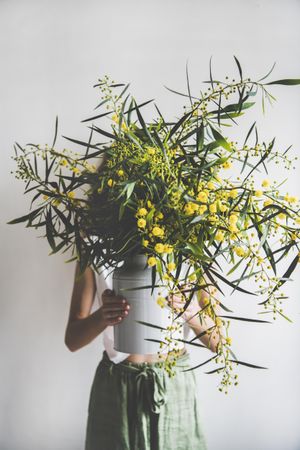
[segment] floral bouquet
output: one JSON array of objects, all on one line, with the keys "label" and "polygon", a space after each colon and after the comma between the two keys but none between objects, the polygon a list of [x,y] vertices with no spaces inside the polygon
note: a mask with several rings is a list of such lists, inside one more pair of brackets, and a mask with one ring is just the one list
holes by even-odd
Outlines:
[{"label": "floral bouquet", "polygon": [[[255,172],[267,171],[273,162],[291,170],[295,158],[287,157],[291,146],[282,151],[275,145],[275,137],[268,142],[259,142],[256,121],[251,125],[242,144],[224,134],[224,128],[237,126],[239,118],[255,105],[255,100],[261,90],[263,113],[266,99],[270,101],[276,99],[267,91],[266,86],[300,84],[300,79],[286,79],[264,82],[271,72],[256,81],[244,77],[239,61],[235,58],[239,78],[220,81],[213,78],[210,64],[210,74],[207,89],[197,97],[192,95],[187,71],[187,94],[168,89],[187,100],[181,116],[177,121],[167,121],[155,103],[156,119],[146,123],[141,111],[151,100],[139,104],[127,91],[130,84],[117,83],[105,76],[94,86],[101,91],[101,100],[95,109],[102,108],[102,112],[81,122],[104,121],[111,127],[89,126],[90,132],[88,142],[62,136],[69,141],[85,149],[85,153],[76,153],[66,148],[58,149],[56,145],[58,122],[56,117],[55,136],[51,146],[31,144],[15,145],[17,169],[14,175],[26,183],[25,193],[34,193],[28,214],[7,223],[12,224],[27,222],[27,227],[42,228],[52,250],[50,254],[72,250],[72,256],[66,262],[78,260],[81,274],[90,265],[97,271],[103,266],[114,268],[129,255],[144,253],[152,270],[152,286],[146,288],[167,285],[169,294],[181,292],[184,300],[182,308],[171,308],[172,326],[164,330],[164,339],[159,344],[169,346],[174,330],[178,328],[177,320],[189,306],[194,294],[199,297],[201,289],[208,292],[205,306],[197,312],[200,323],[209,315],[216,323],[205,332],[210,335],[215,331],[221,336],[215,355],[196,368],[213,360],[221,365],[207,373],[223,372],[222,385],[237,384],[237,375],[232,375],[232,364],[242,364],[256,369],[263,367],[238,360],[232,351],[228,329],[231,319],[265,323],[269,321],[226,315],[232,311],[215,296],[218,290],[222,295],[221,282],[243,294],[259,296],[264,309],[260,314],[278,314],[288,320],[281,307],[283,299],[287,298],[282,291],[282,285],[289,280],[299,261],[299,199],[280,190],[282,184],[268,176],[258,183],[254,178]],[[170,375],[176,360],[176,352],[172,351],[164,363]],[[257,292],[250,292],[243,284],[252,277],[259,285]],[[278,274],[278,262],[287,258],[285,272]],[[167,302],[166,297],[158,296],[157,301],[163,309]],[[236,176],[226,177],[226,170],[233,168]],[[182,264],[188,264],[188,270],[182,278]],[[225,311],[225,315],[216,314],[217,305]],[[186,343],[202,347],[195,342],[199,335]],[[103,142],[96,142],[92,139],[95,134]],[[105,162],[98,170],[96,161]],[[230,278],[234,272],[239,273],[234,280]],[[32,203],[38,201],[37,207],[32,210]],[[224,337],[222,325],[227,325]],[[230,267],[224,274],[225,263]],[[146,322],[144,326],[157,326]]]}]

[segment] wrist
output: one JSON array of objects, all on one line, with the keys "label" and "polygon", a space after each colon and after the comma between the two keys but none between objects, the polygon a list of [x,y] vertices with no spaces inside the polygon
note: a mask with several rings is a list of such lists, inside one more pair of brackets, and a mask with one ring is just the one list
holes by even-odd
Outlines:
[{"label": "wrist", "polygon": [[104,321],[103,313],[103,309],[101,305],[96,311],[95,314],[100,325],[101,325],[101,329],[104,330],[107,326],[107,324],[105,320]]}]

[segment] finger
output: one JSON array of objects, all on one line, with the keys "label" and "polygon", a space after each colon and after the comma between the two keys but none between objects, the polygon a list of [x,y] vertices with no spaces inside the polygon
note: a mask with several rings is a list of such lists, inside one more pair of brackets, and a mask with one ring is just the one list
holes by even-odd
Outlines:
[{"label": "finger", "polygon": [[115,319],[107,319],[106,321],[107,325],[113,326],[114,325],[121,323],[123,319],[121,316],[119,316]]},{"label": "finger", "polygon": [[102,297],[103,303],[117,305],[121,306],[129,304],[127,300],[125,299],[121,299],[123,300],[116,298],[118,297],[112,296],[104,296]]},{"label": "finger", "polygon": [[128,304],[129,305],[112,304],[114,305],[109,304],[105,304],[104,306],[103,304],[103,309],[107,311],[119,311],[128,310],[130,309],[130,305]]},{"label": "finger", "polygon": [[128,311],[114,311],[110,312],[108,311],[104,311],[104,316],[105,320],[117,319],[119,317],[124,317],[128,315]]}]

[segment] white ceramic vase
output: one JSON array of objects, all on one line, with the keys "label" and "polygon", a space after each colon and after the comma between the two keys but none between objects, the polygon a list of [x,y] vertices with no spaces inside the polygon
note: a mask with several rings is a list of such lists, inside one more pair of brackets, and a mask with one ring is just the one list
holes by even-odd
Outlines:
[{"label": "white ceramic vase", "polygon": [[[130,305],[129,314],[118,324],[114,326],[114,349],[118,351],[126,353],[147,354],[155,354],[160,348],[158,342],[149,341],[145,339],[163,340],[164,334],[160,329],[147,326],[136,322],[138,320],[150,323],[165,328],[172,323],[169,317],[171,311],[169,307],[162,308],[158,305],[156,300],[159,292],[164,296],[168,294],[166,287],[155,287],[151,296],[151,288],[137,290],[123,291],[124,288],[130,288],[142,286],[151,286],[151,282],[152,269],[147,263],[147,256],[143,254],[136,254],[125,259],[124,264],[114,270],[112,279],[113,281],[113,288],[116,294],[124,295]],[[173,333],[173,337],[180,338],[181,336],[178,331]],[[156,284],[159,284],[159,276],[157,273]]]}]

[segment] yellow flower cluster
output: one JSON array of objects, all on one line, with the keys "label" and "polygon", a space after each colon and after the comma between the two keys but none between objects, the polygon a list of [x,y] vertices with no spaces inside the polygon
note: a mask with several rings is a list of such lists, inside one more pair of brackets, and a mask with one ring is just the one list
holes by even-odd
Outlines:
[{"label": "yellow flower cluster", "polygon": [[162,308],[164,308],[166,306],[167,302],[165,298],[161,295],[158,295],[157,299],[156,301],[158,305]]}]

